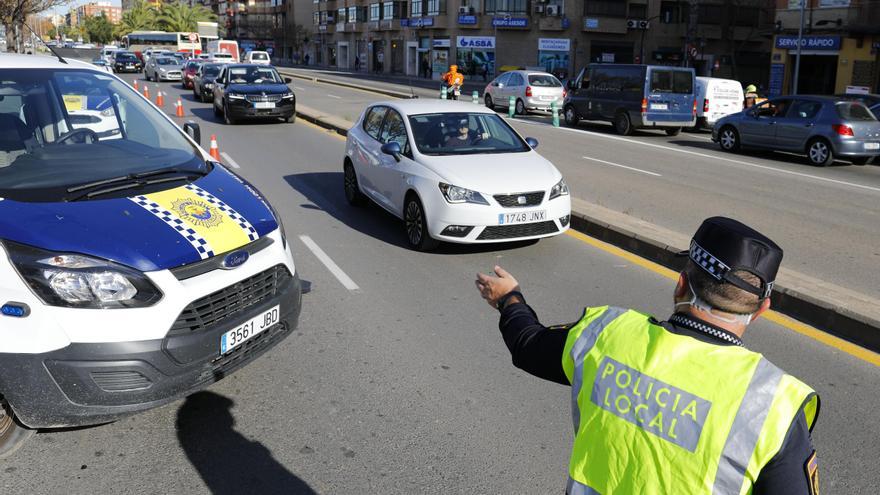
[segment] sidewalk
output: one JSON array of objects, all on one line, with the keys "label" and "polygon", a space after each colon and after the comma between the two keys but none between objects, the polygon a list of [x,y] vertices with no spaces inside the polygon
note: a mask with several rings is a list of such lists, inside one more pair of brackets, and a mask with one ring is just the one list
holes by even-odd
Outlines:
[{"label": "sidewalk", "polygon": [[[378,82],[383,82],[406,86],[410,86],[439,92],[442,85],[442,81],[426,79],[416,76],[412,76],[384,73],[378,74],[365,71],[355,71],[322,66],[295,64],[275,64],[279,68],[306,70],[320,76],[334,76]],[[474,80],[468,80],[468,75],[462,88],[462,96],[470,96],[474,90],[481,96],[486,86],[492,80],[483,81],[481,76]]]}]

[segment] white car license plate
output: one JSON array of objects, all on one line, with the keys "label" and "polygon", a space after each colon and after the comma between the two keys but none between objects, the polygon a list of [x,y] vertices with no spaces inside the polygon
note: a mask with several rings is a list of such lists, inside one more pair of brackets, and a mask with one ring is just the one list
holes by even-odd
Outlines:
[{"label": "white car license plate", "polygon": [[668,105],[665,103],[651,103],[650,105],[650,109],[653,110],[668,110]]},{"label": "white car license plate", "polygon": [[556,99],[556,97],[551,95],[545,95],[540,97],[540,99],[543,101],[552,101]]},{"label": "white car license plate", "polygon": [[876,150],[880,149],[880,143],[864,143],[864,149],[867,150]]},{"label": "white car license plate", "polygon": [[546,210],[535,210],[537,211],[532,211],[512,213],[503,213],[498,215],[498,224],[501,225],[530,223],[537,222],[546,220]]},{"label": "white car license plate", "polygon": [[255,108],[260,109],[274,108],[276,103],[272,102],[255,102],[254,105]]},{"label": "white car license plate", "polygon": [[272,308],[264,312],[248,321],[241,324],[221,336],[220,345],[220,355],[224,354],[230,351],[272,326],[279,322],[280,314],[280,306],[277,305]]}]

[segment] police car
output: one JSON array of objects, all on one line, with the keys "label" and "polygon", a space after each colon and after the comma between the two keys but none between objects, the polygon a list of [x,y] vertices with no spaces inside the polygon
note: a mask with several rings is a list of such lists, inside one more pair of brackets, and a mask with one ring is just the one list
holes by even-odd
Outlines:
[{"label": "police car", "polygon": [[[186,124],[183,130],[116,76],[84,63],[37,56],[0,55],[0,432],[0,457],[11,454],[35,429],[97,424],[174,401],[225,377],[279,343],[298,325],[302,288],[278,217],[256,188],[214,160],[198,146],[200,134],[197,124]],[[100,119],[82,119],[83,112],[100,104]]]}]

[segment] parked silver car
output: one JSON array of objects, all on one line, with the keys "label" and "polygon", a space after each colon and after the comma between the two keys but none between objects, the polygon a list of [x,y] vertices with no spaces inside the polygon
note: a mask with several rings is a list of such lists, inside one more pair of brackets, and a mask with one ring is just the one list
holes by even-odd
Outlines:
[{"label": "parked silver car", "polygon": [[880,123],[872,112],[860,102],[828,96],[792,96],[771,99],[742,112],[724,117],[717,122],[713,130],[713,141],[717,142],[724,151],[736,151],[742,147],[760,148],[806,154],[810,162],[817,166],[827,166],[839,158],[862,166],[880,154]]},{"label": "parked silver car", "polygon": [[484,99],[486,106],[493,109],[497,106],[509,107],[509,97],[514,96],[515,113],[524,114],[529,111],[539,111],[550,112],[551,102],[555,101],[561,110],[566,92],[562,83],[553,75],[545,72],[521,70],[514,70],[500,75],[488,84],[484,92]]},{"label": "parked silver car", "polygon": [[182,74],[183,66],[176,58],[167,56],[154,56],[146,64],[144,71],[145,76],[147,80],[153,80],[159,82],[164,80],[179,81],[182,79]]}]

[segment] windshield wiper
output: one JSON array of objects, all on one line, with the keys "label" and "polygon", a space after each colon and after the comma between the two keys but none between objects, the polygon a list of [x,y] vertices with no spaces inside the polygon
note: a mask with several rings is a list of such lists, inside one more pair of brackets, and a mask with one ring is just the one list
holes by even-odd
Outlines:
[{"label": "windshield wiper", "polygon": [[208,172],[201,170],[186,170],[178,168],[172,168],[168,169],[161,169],[122,176],[100,180],[71,187],[65,190],[69,193],[90,189],[95,187],[118,183],[119,182],[131,181],[159,175],[172,174],[179,174],[183,173],[192,175],[205,176]]},{"label": "windshield wiper", "polygon": [[67,199],[68,202],[74,202],[83,199],[91,199],[98,196],[120,191],[139,188],[146,186],[169,182],[188,181],[191,177],[187,175],[180,175],[171,177],[145,180],[139,179],[133,179],[129,182],[102,189],[93,190]]}]

